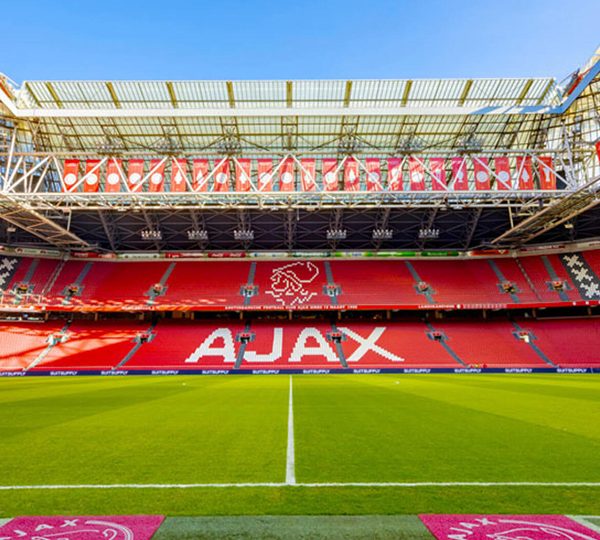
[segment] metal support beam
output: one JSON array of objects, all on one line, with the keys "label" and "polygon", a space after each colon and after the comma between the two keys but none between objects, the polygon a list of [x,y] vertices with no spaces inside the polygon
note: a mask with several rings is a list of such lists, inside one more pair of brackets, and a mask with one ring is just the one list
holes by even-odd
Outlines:
[{"label": "metal support beam", "polygon": [[[427,215],[427,219],[422,221],[421,226],[424,229],[432,229],[435,223],[435,220],[438,214],[440,206],[433,208],[429,211]],[[422,238],[418,244],[420,249],[424,249],[428,238]]]},{"label": "metal support beam", "polygon": [[17,203],[13,201],[5,195],[0,195],[0,218],[17,227],[41,239],[51,245],[64,249],[84,249],[92,247],[89,243],[83,240],[71,232],[66,228],[45,216],[41,213],[27,207],[26,205]]},{"label": "metal support beam", "polygon": [[351,80],[346,81],[344,96],[344,101],[343,101],[345,109],[346,108],[350,106],[350,104],[351,96],[353,83]]},{"label": "metal support beam", "polygon": [[459,101],[459,106],[464,106],[464,104],[472,87],[473,83],[473,79],[470,79],[466,81],[460,96]]},{"label": "metal support beam", "polygon": [[104,211],[98,211],[98,213],[105,235],[109,242],[112,251],[115,252],[117,251],[117,248],[114,236],[115,230],[114,226],[112,224],[109,224]]},{"label": "metal support beam", "polygon": [[504,245],[520,245],[530,241],[589,210],[600,203],[600,193],[598,189],[600,182],[600,174],[583,186],[571,193],[547,206],[543,207],[493,240],[491,244]]},{"label": "metal support beam", "polygon": [[226,86],[229,104],[230,108],[233,109],[236,107],[235,97],[234,92],[233,85],[232,81],[226,81]]},{"label": "metal support beam", "polygon": [[297,211],[290,209],[286,212],[285,227],[285,243],[288,250],[293,250],[297,223]]},{"label": "metal support beam", "polygon": [[106,82],[106,87],[116,108],[119,109],[122,107],[120,102],[118,98],[112,82]]},{"label": "metal support beam", "polygon": [[293,82],[291,81],[286,81],[286,101],[287,107],[291,108],[293,105]]},{"label": "metal support beam", "polygon": [[63,108],[63,104],[52,84],[51,82],[46,82],[45,86],[55,102],[61,110]]},{"label": "metal support beam", "polygon": [[173,84],[170,80],[166,84],[169,95],[171,102],[171,103],[174,108],[178,108],[179,106],[175,92]]},{"label": "metal support beam", "polygon": [[467,235],[465,240],[464,249],[468,249],[471,247],[471,243],[476,232],[483,210],[484,209],[478,208],[473,211],[472,216],[468,224],[468,230]]}]

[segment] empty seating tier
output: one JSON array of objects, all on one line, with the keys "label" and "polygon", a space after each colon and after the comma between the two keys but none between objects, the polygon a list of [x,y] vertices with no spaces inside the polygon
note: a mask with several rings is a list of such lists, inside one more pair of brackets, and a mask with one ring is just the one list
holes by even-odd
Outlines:
[{"label": "empty seating tier", "polygon": [[328,323],[318,319],[305,321],[265,320],[250,322],[163,320],[152,326],[140,321],[123,320],[32,323],[0,322],[0,372],[118,370],[240,370],[247,371],[266,370],[421,369],[520,368],[563,368],[600,367],[600,325],[595,318],[572,318],[555,320],[491,321],[436,321],[434,325],[422,322],[381,321]]},{"label": "empty seating tier", "polygon": [[271,310],[420,309],[464,309],[586,305],[600,305],[600,250],[574,254],[488,258],[388,260],[315,260],[245,261],[241,260],[197,261],[146,261],[138,262],[54,260],[19,258],[11,278],[2,287],[0,301],[6,306],[37,304],[46,310],[77,311],[143,311],[234,310],[257,311]]}]

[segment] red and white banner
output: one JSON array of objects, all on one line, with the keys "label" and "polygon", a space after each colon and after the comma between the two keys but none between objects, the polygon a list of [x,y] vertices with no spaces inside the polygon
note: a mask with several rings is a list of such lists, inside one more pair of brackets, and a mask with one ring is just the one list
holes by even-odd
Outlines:
[{"label": "red and white banner", "polygon": [[475,181],[475,186],[476,190],[490,190],[490,177],[491,175],[489,167],[489,161],[487,157],[473,157],[473,165]]},{"label": "red and white banner", "polygon": [[387,186],[390,191],[403,191],[402,166],[403,160],[400,158],[389,158],[387,161],[388,165]]},{"label": "red and white banner", "polygon": [[556,175],[554,169],[553,160],[553,156],[542,156],[538,158],[538,170],[540,182],[540,188],[543,190],[556,190]]},{"label": "red and white banner", "polygon": [[366,158],[365,162],[367,171],[366,185],[368,191],[381,191],[383,186],[381,180],[381,166],[379,158]]},{"label": "red and white banner", "polygon": [[359,164],[357,160],[351,157],[350,157],[345,160],[344,165],[344,190],[350,192],[355,192],[360,190],[360,175]]},{"label": "red and white banner", "polygon": [[445,159],[441,157],[434,157],[429,160],[432,182],[432,191],[447,191],[447,180],[445,166]]},{"label": "red and white banner", "polygon": [[173,157],[171,164],[171,171],[170,192],[187,192],[187,160],[182,158],[177,159]]},{"label": "red and white banner", "polygon": [[423,161],[417,157],[412,156],[408,158],[409,174],[409,183],[411,191],[425,191],[425,174]]},{"label": "red and white banner", "polygon": [[496,189],[501,191],[508,190],[512,190],[512,181],[510,165],[509,158],[506,156],[499,156],[494,159],[496,179]]},{"label": "red and white banner", "polygon": [[600,160],[600,140],[595,143],[596,152],[598,157],[599,162]]},{"label": "red and white banner", "polygon": [[235,190],[238,192],[246,192],[250,191],[251,187],[251,160],[246,158],[240,158],[235,160]]},{"label": "red and white banner", "polygon": [[301,168],[301,182],[303,191],[308,192],[316,191],[316,163],[315,159],[309,158],[300,160]]},{"label": "red and white banner", "polygon": [[337,191],[338,187],[338,181],[337,160],[335,159],[327,158],[322,160],[322,165],[323,187],[324,191]]},{"label": "red and white banner", "polygon": [[164,191],[164,182],[165,178],[164,174],[165,164],[164,160],[158,159],[154,159],[150,161],[149,192],[160,192]]},{"label": "red and white banner", "polygon": [[105,191],[110,193],[121,192],[121,187],[123,175],[122,164],[120,159],[110,158],[107,164],[106,173],[106,184]]},{"label": "red and white banner", "polygon": [[144,170],[144,160],[140,159],[131,159],[128,163],[128,173],[127,180],[128,186],[130,191],[135,192],[141,191],[142,187],[142,182]]},{"label": "red and white banner", "polygon": [[72,191],[76,188],[79,178],[79,160],[73,159],[68,159],[64,161],[63,178],[63,189],[68,192]]},{"label": "red and white banner", "polygon": [[286,158],[281,165],[279,171],[279,190],[283,192],[290,192],[295,191],[295,181],[294,166],[294,162],[293,158]]},{"label": "red and white banner", "polygon": [[258,190],[262,192],[262,191],[267,192],[273,191],[273,175],[272,171],[273,167],[272,159],[258,159]]},{"label": "red and white banner", "polygon": [[100,160],[87,160],[84,178],[84,192],[97,192],[99,188],[100,178]]},{"label": "red and white banner", "polygon": [[229,191],[230,171],[230,167],[229,160],[226,158],[217,161],[215,165],[214,183],[213,192],[225,192]]},{"label": "red and white banner", "polygon": [[451,160],[451,169],[452,171],[451,186],[454,191],[465,191],[469,189],[468,183],[468,179],[466,163],[466,158],[462,157],[453,157]]},{"label": "red and white banner", "polygon": [[534,189],[534,184],[533,180],[531,156],[517,156],[516,161],[516,166],[518,182],[518,188],[521,190],[530,190]]},{"label": "red and white banner", "polygon": [[199,192],[203,192],[207,191],[208,187],[209,163],[207,159],[194,159],[193,162],[193,180],[192,185],[193,191]]}]

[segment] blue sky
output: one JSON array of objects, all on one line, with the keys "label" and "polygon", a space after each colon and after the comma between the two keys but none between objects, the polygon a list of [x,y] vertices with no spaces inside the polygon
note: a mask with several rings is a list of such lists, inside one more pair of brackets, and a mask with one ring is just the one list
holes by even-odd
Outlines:
[{"label": "blue sky", "polygon": [[2,4],[2,46],[0,50],[0,70],[17,82],[29,79],[248,79],[387,78],[498,77],[507,76],[555,76],[562,79],[585,61],[600,43],[600,0],[447,0],[363,0],[254,1],[112,0],[16,0]]}]

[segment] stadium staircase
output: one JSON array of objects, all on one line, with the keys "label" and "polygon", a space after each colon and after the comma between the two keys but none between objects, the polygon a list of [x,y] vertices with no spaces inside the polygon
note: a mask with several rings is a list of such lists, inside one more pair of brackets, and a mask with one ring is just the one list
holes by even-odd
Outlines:
[{"label": "stadium staircase", "polygon": [[536,341],[536,337],[532,332],[524,330],[517,322],[512,322],[515,329],[515,337],[522,340],[529,345],[540,358],[549,366],[553,368],[559,367],[555,363],[551,361],[545,353],[539,348],[535,342]]},{"label": "stadium staircase", "polygon": [[514,260],[519,269],[526,281],[531,290],[534,294],[537,301],[541,302],[542,300],[541,296],[538,291],[529,275],[525,269],[520,259],[516,257]]},{"label": "stadium staircase", "polygon": [[147,330],[145,333],[139,334],[135,337],[135,343],[129,352],[125,356],[113,369],[115,370],[123,368],[127,363],[139,350],[143,346],[154,338],[154,332],[157,323],[153,323]]},{"label": "stadium staircase", "polygon": [[41,294],[45,297],[52,288],[56,282],[62,270],[66,264],[66,260],[61,260],[56,266],[49,278],[47,282],[42,289]]},{"label": "stadium staircase", "polygon": [[42,363],[56,345],[61,342],[62,339],[66,338],[71,323],[69,320],[62,328],[58,333],[49,335],[47,339],[48,339],[48,344],[46,348],[23,370],[28,371],[33,369],[41,363]]},{"label": "stadium staircase", "polygon": [[460,365],[464,367],[469,367],[452,349],[448,343],[448,339],[445,333],[441,332],[435,328],[431,323],[425,323],[429,330],[428,337],[434,341],[439,343],[450,356]]}]

